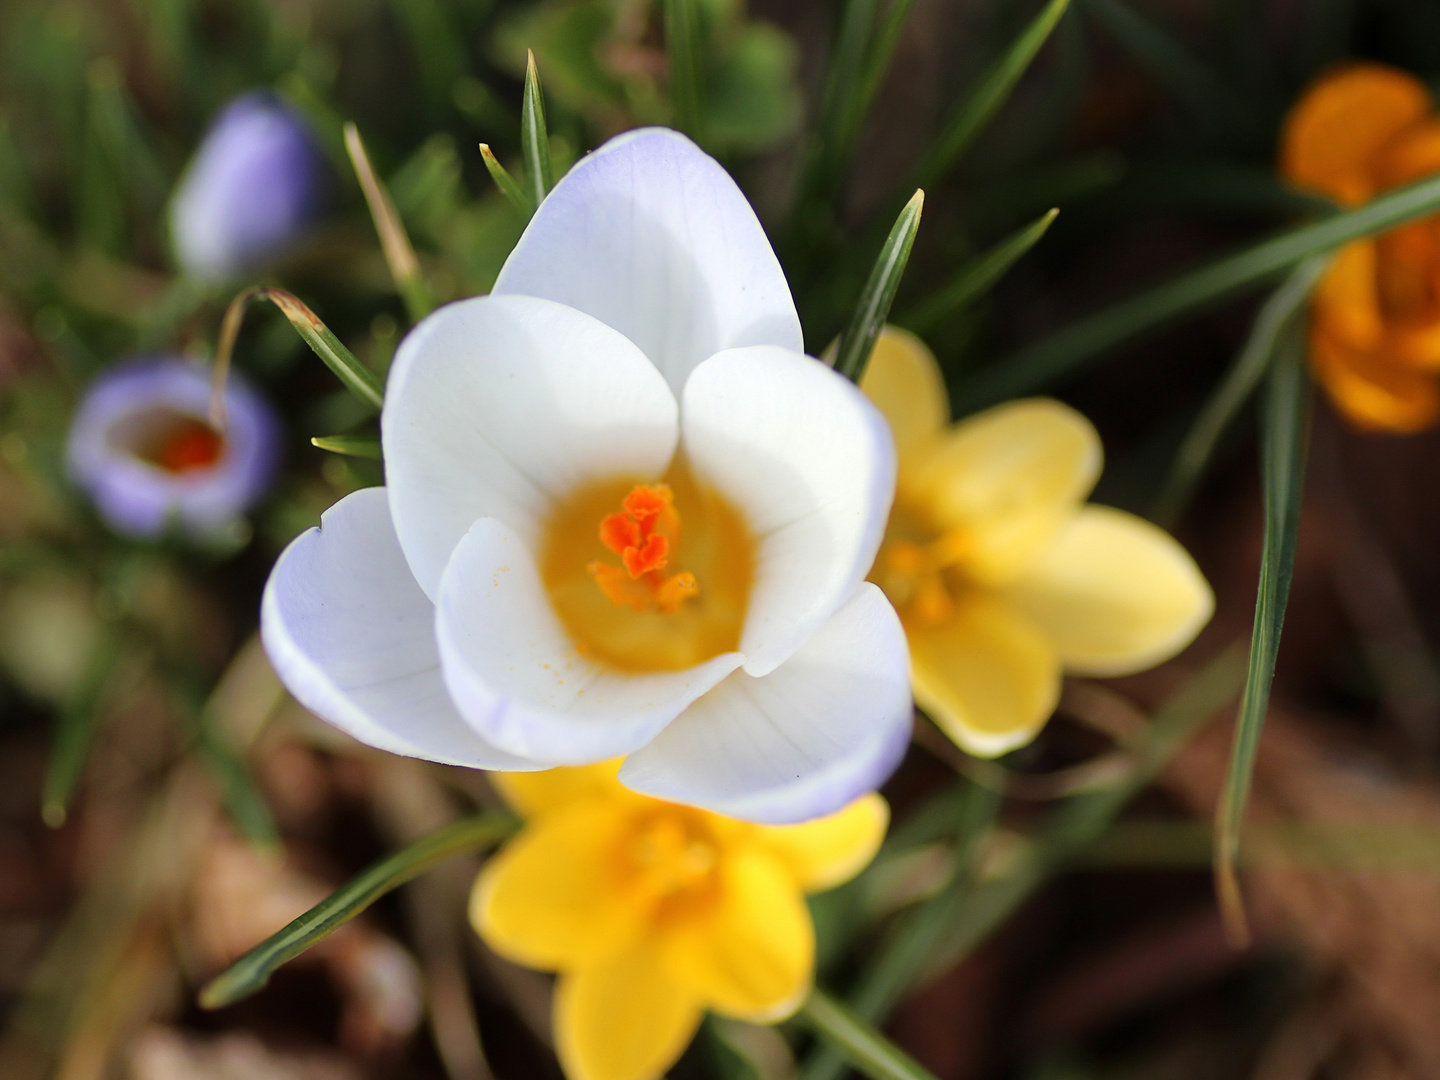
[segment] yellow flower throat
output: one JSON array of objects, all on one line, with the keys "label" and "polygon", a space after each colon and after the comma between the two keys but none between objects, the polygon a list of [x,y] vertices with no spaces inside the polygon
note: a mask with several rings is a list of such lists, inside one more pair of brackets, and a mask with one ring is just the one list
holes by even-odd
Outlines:
[{"label": "yellow flower throat", "polygon": [[958,596],[971,586],[963,569],[971,545],[965,532],[958,530],[942,531],[929,526],[921,515],[905,512],[898,503],[890,516],[883,541],[869,579],[879,585],[906,624],[919,627],[933,627],[948,621],[955,613]]},{"label": "yellow flower throat", "polygon": [[540,562],[541,577],[556,613],[580,651],[616,669],[634,673],[682,670],[738,648],[754,572],[754,540],[741,514],[717,492],[699,485],[683,462],[676,463],[660,483],[637,483],[636,478],[618,478],[586,485],[558,504],[546,526]]}]

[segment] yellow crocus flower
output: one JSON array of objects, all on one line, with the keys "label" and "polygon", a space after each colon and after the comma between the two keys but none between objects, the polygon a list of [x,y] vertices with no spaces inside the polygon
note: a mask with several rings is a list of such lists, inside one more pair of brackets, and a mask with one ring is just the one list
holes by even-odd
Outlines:
[{"label": "yellow crocus flower", "polygon": [[772,1022],[790,1015],[808,995],[814,972],[814,930],[803,894],[831,888],[858,873],[873,858],[888,824],[888,806],[877,793],[864,796],[828,816],[798,825],[759,825],[638,794],[617,781],[619,760],[590,766],[491,776],[503,795],[525,819],[525,827],[481,872],[471,897],[471,924],[496,953],[529,967],[558,971],[553,1020],[557,1053],[570,1080],[655,1080],[682,1054],[706,1010],[752,1022]]},{"label": "yellow crocus flower", "polygon": [[943,377],[929,348],[908,332],[888,327],[881,335],[860,386],[892,424],[899,460],[897,491],[883,544],[870,575],[898,609],[909,641],[915,700],[953,740],[973,755],[996,756],[1032,741],[1057,705],[1062,672],[1105,677],[1133,673],[1168,659],[1189,644],[1213,612],[1213,592],[1188,554],[1163,530],[1126,512],[1085,502],[1102,469],[1102,449],[1097,432],[1083,416],[1057,400],[1031,399],[1006,403],[951,425]]}]

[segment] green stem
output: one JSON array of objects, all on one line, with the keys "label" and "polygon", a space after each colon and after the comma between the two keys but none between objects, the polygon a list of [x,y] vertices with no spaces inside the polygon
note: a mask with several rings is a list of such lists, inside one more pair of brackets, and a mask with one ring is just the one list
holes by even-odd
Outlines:
[{"label": "green stem", "polygon": [[1440,179],[1440,174],[1388,193],[1363,206],[1293,229],[1084,319],[1002,360],[958,390],[962,413],[1033,392],[1124,341],[1156,327],[1173,318],[1204,307],[1242,289],[1257,286],[1311,256],[1328,252],[1349,242],[1383,232],[1440,209]]},{"label": "green stem", "polygon": [[840,1051],[848,1062],[873,1080],[936,1080],[933,1074],[927,1071],[849,1008],[817,988],[813,990],[798,1014],[816,1032]]},{"label": "green stem", "polygon": [[853,381],[858,382],[868,362],[876,340],[887,318],[917,234],[924,201],[924,191],[917,191],[899,215],[879,255],[863,290],[850,324],[840,341],[835,364],[836,370]]},{"label": "green stem", "polygon": [[436,863],[460,853],[493,846],[514,831],[515,821],[506,815],[483,813],[461,820],[439,830],[367,868],[340,889],[244,955],[204,987],[198,998],[203,1008],[216,1009],[252,995],[264,987],[275,970],[289,960],[302,953],[372,905],[377,899],[412,879]]},{"label": "green stem", "polygon": [[1301,264],[1263,306],[1255,319],[1251,332],[1231,369],[1196,419],[1176,454],[1170,477],[1155,504],[1151,518],[1168,529],[1183,510],[1210,460],[1217,444],[1269,368],[1284,330],[1307,302],[1316,282],[1329,264],[1328,256],[1314,256]]}]

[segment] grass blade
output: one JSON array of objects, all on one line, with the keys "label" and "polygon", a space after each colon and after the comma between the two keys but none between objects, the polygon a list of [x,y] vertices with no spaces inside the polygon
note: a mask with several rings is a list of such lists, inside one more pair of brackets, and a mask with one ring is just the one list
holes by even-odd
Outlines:
[{"label": "grass blade", "polygon": [[277,306],[308,345],[357,398],[376,409],[383,404],[384,388],[381,378],[362,364],[306,305],[291,293],[272,287],[256,287],[243,291],[232,300],[223,318],[214,360],[211,418],[218,428],[224,426],[223,387],[247,304],[252,300],[268,300]]},{"label": "grass blade", "polygon": [[924,199],[924,191],[917,191],[899,215],[870,274],[850,324],[840,340],[835,369],[853,381],[858,382],[869,360],[876,339],[887,318],[918,231]]},{"label": "grass blade", "polygon": [[1066,11],[1069,0],[1049,0],[1045,7],[1027,26],[997,61],[985,73],[975,87],[953,112],[919,169],[917,184],[922,187],[931,186],[948,171],[968,148],[1007,99]]},{"label": "grass blade", "polygon": [[208,717],[202,715],[199,721],[199,744],[206,761],[219,783],[226,808],[243,835],[256,846],[275,849],[280,848],[280,838],[274,819],[247,762],[219,737]]},{"label": "grass blade", "polygon": [[1327,256],[1314,256],[1302,263],[1260,309],[1249,336],[1227,375],[1194,422],[1177,452],[1166,485],[1156,500],[1151,519],[1168,528],[1183,510],[1209,462],[1218,441],[1260,382],[1270,365],[1284,331],[1308,300],[1313,288],[1329,263]]},{"label": "grass blade", "polygon": [[672,101],[676,127],[696,141],[703,143],[703,110],[701,98],[699,15],[695,8],[695,0],[664,0],[664,29],[670,93]]},{"label": "grass blade", "polygon": [[1104,26],[1109,33],[1154,80],[1176,99],[1197,122],[1207,126],[1214,126],[1221,110],[1234,114],[1239,112],[1232,94],[1220,78],[1166,31],[1120,0],[1081,0],[1084,11]]},{"label": "grass blade", "polygon": [[531,194],[531,200],[536,208],[542,203],[552,184],[549,140],[542,89],[533,52],[528,50],[522,109],[521,142]]},{"label": "grass blade", "polygon": [[479,147],[486,167],[492,179],[500,191],[526,220],[533,215],[535,207],[528,195],[497,159],[487,144],[481,143]]},{"label": "grass blade", "polygon": [[102,640],[96,647],[82,679],[59,714],[55,743],[47,766],[42,789],[41,814],[45,824],[54,829],[64,825],[93,740],[101,697],[118,656],[118,649],[114,640]]},{"label": "grass blade", "polygon": [[864,68],[845,115],[840,118],[838,158],[842,160],[848,155],[890,67],[893,56],[915,0],[891,0],[866,58]]},{"label": "grass blade", "polygon": [[1082,320],[1013,354],[958,389],[962,411],[970,411],[1029,393],[1126,340],[1243,289],[1261,284],[1310,256],[1329,251],[1355,239],[1377,234],[1440,210],[1440,176],[1431,176],[1407,187],[1394,190],[1357,209],[1340,212],[1263,241]]},{"label": "grass blade", "polygon": [[987,292],[1009,269],[1043,237],[1060,211],[1053,208],[1035,221],[1010,235],[986,252],[967,263],[946,286],[920,302],[898,321],[921,336]]},{"label": "grass blade", "polygon": [[846,128],[855,112],[864,86],[866,58],[870,50],[870,39],[878,8],[878,0],[847,0],[842,14],[828,73],[818,127],[821,144],[815,159],[814,172],[823,175],[831,172],[843,158]]},{"label": "grass blade", "polygon": [[436,863],[460,853],[493,846],[514,831],[515,823],[509,816],[483,812],[448,825],[367,868],[333,894],[244,955],[202,989],[198,998],[203,1008],[218,1009],[262,990],[277,967],[303,952],[365,910],[380,897],[411,880]]},{"label": "grass blade", "polygon": [[370,435],[338,435],[311,437],[311,444],[320,449],[341,455],[376,460],[382,460],[382,449],[378,437]]},{"label": "grass blade", "polygon": [[798,1014],[799,1018],[839,1051],[851,1065],[873,1080],[936,1080],[933,1074],[926,1070],[848,1007],[817,988],[813,990]]},{"label": "grass blade", "polygon": [[[931,899],[926,907],[943,905],[947,919],[922,953],[923,965],[911,969],[898,991],[871,981],[876,975],[864,974],[851,997],[857,1014],[872,1023],[882,1023],[902,993],[954,966],[1017,910],[1040,885],[1084,855],[1134,796],[1147,787],[1203,722],[1238,694],[1246,669],[1237,643],[1206,664],[1155,712],[1143,742],[1135,748],[1136,766],[1124,781],[1102,790],[1070,798],[1053,816],[1007,874],[976,884],[968,878],[952,897]],[[838,1062],[824,1051],[816,1054],[801,1075],[801,1080],[836,1080],[840,1072]],[[923,908],[915,915],[916,921],[927,918]],[[884,961],[882,953],[872,971],[878,971]]]},{"label": "grass blade", "polygon": [[370,210],[386,262],[412,322],[417,322],[435,308],[435,299],[424,278],[412,245],[393,201],[373,170],[357,127],[353,122],[346,122],[344,129],[346,149]]},{"label": "grass blade", "polygon": [[1216,819],[1215,866],[1216,887],[1228,934],[1236,945],[1248,944],[1249,934],[1236,870],[1241,826],[1250,790],[1258,744],[1266,713],[1293,571],[1304,478],[1311,397],[1305,362],[1305,327],[1297,320],[1290,324],[1270,374],[1262,433],[1262,474],[1265,521],[1260,572],[1248,673],[1237,719],[1229,768]]},{"label": "grass blade", "polygon": [[[887,939],[862,972],[848,997],[850,1006],[859,1017],[876,1023],[888,1014],[912,983],[915,974],[955,917],[955,910],[968,894],[975,858],[995,819],[1001,803],[1000,795],[979,785],[967,784],[958,814],[954,863],[947,882],[939,892],[906,916],[894,935]],[[833,1046],[818,1048],[801,1074],[801,1080],[838,1080],[845,1067],[845,1056]]]}]

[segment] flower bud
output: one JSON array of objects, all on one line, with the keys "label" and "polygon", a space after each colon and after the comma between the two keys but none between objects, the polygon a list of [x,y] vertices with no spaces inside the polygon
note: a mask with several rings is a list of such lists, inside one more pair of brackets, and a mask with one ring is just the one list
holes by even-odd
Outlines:
[{"label": "flower bud", "polygon": [[236,98],[214,122],[181,181],[171,207],[171,228],[176,260],[185,273],[203,281],[220,282],[265,264],[289,248],[317,210],[324,170],[322,157],[303,119],[273,95],[259,91]]},{"label": "flower bud", "polygon": [[89,387],[71,424],[66,460],[71,479],[92,498],[101,516],[117,533],[151,539],[172,528],[197,539],[218,533],[242,515],[267,489],[278,463],[280,426],[270,406],[232,372],[224,394],[228,421],[221,432],[208,419],[211,390],[209,373],[171,357],[125,363],[102,374]]}]

